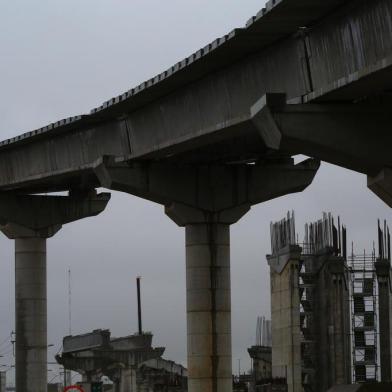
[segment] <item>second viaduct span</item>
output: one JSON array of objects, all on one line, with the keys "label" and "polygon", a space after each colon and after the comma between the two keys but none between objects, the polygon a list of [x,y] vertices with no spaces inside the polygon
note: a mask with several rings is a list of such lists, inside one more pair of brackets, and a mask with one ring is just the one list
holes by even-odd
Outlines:
[{"label": "second viaduct span", "polygon": [[[243,216],[253,205],[290,193],[303,190],[313,181],[321,159],[368,175],[369,187],[387,203],[392,206],[391,105],[392,77],[392,3],[388,0],[273,0],[243,28],[235,30],[205,47],[161,74],[92,110],[90,114],[67,119],[0,143],[0,219],[4,233],[16,240],[16,391],[46,391],[46,327],[45,238],[50,237],[65,223],[103,211],[109,198],[106,194],[96,195],[94,189],[100,187],[126,192],[162,204],[168,216],[186,230],[188,350],[189,392],[226,392],[231,390],[230,244],[229,227]],[[297,153],[313,157],[295,166],[291,157]],[[38,196],[41,192],[69,191],[69,196]]]}]

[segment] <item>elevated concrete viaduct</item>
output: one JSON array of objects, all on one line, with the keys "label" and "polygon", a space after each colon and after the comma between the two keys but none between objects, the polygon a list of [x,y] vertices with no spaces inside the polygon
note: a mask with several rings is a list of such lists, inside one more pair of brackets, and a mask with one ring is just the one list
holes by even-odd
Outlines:
[{"label": "elevated concrete viaduct", "polygon": [[[157,76],[92,110],[90,114],[66,119],[0,143],[0,190],[10,199],[44,192],[69,191],[73,194],[83,194],[101,186],[133,194],[164,205],[168,216],[181,226],[186,226],[189,392],[226,392],[231,390],[229,226],[241,218],[252,205],[292,192],[302,191],[310,184],[318,168],[318,160],[323,160],[364,173],[369,177],[369,187],[392,206],[391,160],[388,151],[390,143],[392,72],[392,4],[390,0],[272,0],[243,28],[233,30]],[[304,154],[316,159],[294,166],[291,155]],[[34,219],[38,221],[47,214],[43,211]],[[18,392],[26,391],[20,386]]]}]

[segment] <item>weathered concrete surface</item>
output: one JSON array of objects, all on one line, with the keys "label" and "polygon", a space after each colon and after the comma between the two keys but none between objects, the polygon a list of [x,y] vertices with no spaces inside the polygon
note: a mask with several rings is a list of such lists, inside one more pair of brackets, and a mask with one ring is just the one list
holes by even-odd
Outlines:
[{"label": "weathered concrete surface", "polygon": [[66,223],[90,216],[96,215],[104,210],[110,198],[110,194],[95,195],[91,194],[82,198],[78,197],[0,195],[0,229],[8,238],[15,239],[15,326],[16,330],[15,349],[15,383],[17,392],[46,392],[47,388],[47,302],[46,279],[46,239],[54,235]]},{"label": "weathered concrete surface", "polygon": [[105,208],[110,199],[110,193],[103,193],[96,195],[95,191],[82,197],[78,196],[51,196],[29,195],[0,194],[0,230],[10,238],[17,238],[42,236],[42,238],[47,238],[52,236],[60,229],[62,225],[88,217],[95,216],[102,212]]},{"label": "weathered concrete surface", "polygon": [[109,330],[95,330],[90,333],[80,335],[63,337],[63,353],[56,356],[57,362],[65,367],[81,374],[86,382],[99,381],[102,376],[107,376],[114,384],[116,392],[138,392],[154,390],[160,385],[164,385],[170,392],[172,387],[175,391],[179,391],[179,385],[186,386],[186,369],[180,365],[162,358],[165,348],[152,346],[153,335],[149,333],[138,334],[122,337],[112,338]]},{"label": "weathered concrete surface", "polygon": [[6,372],[2,371],[0,371],[0,392],[6,392]]},{"label": "weathered concrete surface", "polygon": [[287,253],[286,261],[284,267],[274,268],[277,261],[277,255],[267,257],[270,266],[271,292],[271,310],[272,332],[272,378],[287,378],[288,392],[302,392],[301,336],[300,321],[299,269],[301,248],[295,246],[291,246],[286,249],[281,251]]},{"label": "weathered concrete surface", "polygon": [[378,70],[390,68],[391,62],[392,40],[392,5],[390,1],[373,0],[361,2],[349,1],[347,7],[343,7],[331,16],[334,20],[333,24],[323,23],[312,29],[308,35],[307,48],[309,56],[310,69],[313,91],[304,99],[308,101],[316,98],[323,101],[347,100],[352,98],[353,94],[362,94],[368,96],[383,90],[381,79],[387,79],[390,75],[390,70],[380,78],[371,79],[370,75]]},{"label": "weathered concrete surface", "polygon": [[[367,102],[352,104],[334,102],[327,104],[314,103],[308,104],[287,104],[286,95],[282,94],[268,94],[257,102],[251,109],[252,124],[257,128],[266,147],[272,150],[284,152],[288,154],[304,154],[343,167],[366,174],[368,179],[368,187],[388,205],[392,207],[392,161],[388,146],[391,142],[390,127],[392,120],[392,114],[390,110],[390,104],[381,102],[375,103]],[[377,129],[373,129],[376,123]]]},{"label": "weathered concrete surface", "polygon": [[36,392],[47,392],[47,296],[46,273],[46,238],[24,238],[15,240],[15,313],[16,325],[15,364],[17,373],[16,378],[17,391]]},{"label": "weathered concrete surface", "polygon": [[315,339],[317,358],[317,370],[315,376],[315,390],[322,392],[326,391],[334,385],[341,385],[350,383],[352,372],[351,367],[350,316],[349,287],[348,266],[342,258],[335,257],[327,254],[314,257],[309,262],[313,264],[313,272],[315,275],[315,286],[313,304],[313,314],[315,325]]},{"label": "weathered concrete surface", "polygon": [[272,347],[266,346],[253,346],[248,348],[248,352],[252,360],[253,380],[254,379],[253,383],[257,384],[263,380],[268,380],[272,378]]},{"label": "weathered concrete surface", "polygon": [[300,192],[310,185],[319,167],[319,161],[310,159],[295,165],[292,159],[273,160],[254,165],[245,164],[229,165],[224,164],[203,166],[154,163],[142,163],[130,165],[124,164],[117,164],[109,159],[99,163],[95,170],[102,186],[114,190],[125,192],[164,205],[178,203],[206,211],[217,212],[243,205],[254,205],[289,193]]},{"label": "weathered concrete surface", "polygon": [[188,323],[188,356],[189,392],[230,392],[232,388],[231,353],[231,336],[230,257],[229,226],[234,223],[254,205],[286,194],[301,191],[310,185],[319,167],[319,161],[309,160],[294,166],[292,159],[283,159],[267,161],[260,164],[215,165],[203,166],[186,164],[182,165],[165,163],[118,164],[114,159],[105,159],[96,166],[96,174],[104,187],[129,193],[164,205],[168,215],[178,225],[186,228],[187,301]]},{"label": "weathered concrete surface", "polygon": [[392,168],[384,167],[375,177],[368,176],[367,184],[369,189],[388,205],[392,208]]},{"label": "weathered concrete surface", "polygon": [[246,206],[227,211],[223,214],[208,214],[183,206],[173,205],[166,209],[166,214],[175,221],[178,225],[186,227],[186,280],[187,304],[188,387],[190,392],[230,392],[232,387],[231,317],[230,245],[230,225],[236,222],[250,209]]},{"label": "weathered concrete surface", "polygon": [[[369,126],[379,120],[378,113],[370,111],[358,122],[350,110],[349,120],[341,112],[336,116],[328,110],[329,103],[343,100],[355,107],[358,101],[385,100],[384,93],[391,89],[392,49],[392,3],[388,0],[359,1],[329,0],[273,0],[244,30],[234,32],[208,46],[166,72],[106,104],[88,116],[70,119],[4,142],[0,146],[0,190],[16,190],[28,193],[95,187],[101,184],[166,205],[176,202],[199,209],[205,214],[215,213],[242,205],[252,205],[290,192],[303,190],[312,180],[317,168],[300,166],[298,170],[288,169],[282,177],[282,167],[271,170],[270,161],[301,152],[375,176],[390,165],[390,158],[383,146],[390,146],[390,137],[384,134],[369,145],[366,126],[357,134],[356,126],[364,124]],[[298,104],[300,114],[284,116],[277,121],[267,112],[254,111],[255,105],[264,94],[284,92],[290,102]],[[315,116],[315,111],[304,112],[302,102],[323,101],[322,114]],[[277,129],[296,132],[281,146]],[[369,151],[364,154],[364,146],[382,150],[370,158]],[[390,120],[383,112],[383,125]],[[106,155],[113,164],[106,164]],[[328,126],[322,126],[330,118]]]},{"label": "weathered concrete surface", "polygon": [[392,273],[390,261],[384,261],[380,260],[375,263],[378,282],[379,317],[380,353],[381,380],[384,382],[392,382]]},{"label": "weathered concrete surface", "polygon": [[[322,104],[318,103],[304,104],[287,104],[285,94],[271,94],[264,97],[252,107],[254,114],[252,120],[258,129],[265,144],[269,149],[307,155],[372,176],[376,175],[386,166],[392,166],[392,160],[388,146],[391,141],[390,130],[392,115],[389,104],[381,104],[359,103],[355,105],[344,103],[336,103]],[[376,122],[377,129],[373,130]]]},{"label": "weathered concrete surface", "polygon": [[119,392],[122,392],[137,391],[136,374],[136,370],[134,369],[121,369],[120,384]]},{"label": "weathered concrete surface", "polygon": [[[263,158],[268,150],[250,121],[250,108],[266,93],[285,92],[289,101],[297,103],[319,100],[326,102],[341,100],[351,103],[382,94],[391,87],[392,79],[385,73],[392,68],[390,59],[392,50],[391,4],[389,0],[375,0],[370,2],[281,0],[274,2],[242,31],[236,31],[210,45],[164,74],[109,102],[91,115],[62,122],[3,143],[0,152],[0,189],[20,189],[37,191],[67,189],[84,183],[93,186],[98,183],[93,170],[96,161],[109,154],[120,161],[159,159],[205,163],[220,161],[229,162],[247,159],[258,161]],[[361,156],[361,164],[365,167],[369,156]],[[328,144],[325,148],[326,159],[335,152],[328,152]],[[369,121],[378,119],[370,113]],[[380,140],[377,146],[384,146]],[[381,162],[384,167],[389,162]],[[347,143],[353,139],[347,137]]]}]

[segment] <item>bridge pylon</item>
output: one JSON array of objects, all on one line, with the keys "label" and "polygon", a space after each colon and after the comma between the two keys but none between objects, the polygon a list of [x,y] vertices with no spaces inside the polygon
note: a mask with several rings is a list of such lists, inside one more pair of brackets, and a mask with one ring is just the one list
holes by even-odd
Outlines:
[{"label": "bridge pylon", "polygon": [[230,226],[238,221],[250,210],[251,206],[287,194],[301,191],[310,185],[319,167],[319,161],[310,159],[295,166],[291,158],[254,164],[241,163],[237,164],[201,165],[159,163],[116,163],[115,159],[105,158],[96,166],[96,174],[103,187],[128,193],[159,203],[165,207],[165,212],[179,227],[185,227],[186,239],[187,348],[188,352],[188,392],[232,392],[231,298],[230,267]]}]

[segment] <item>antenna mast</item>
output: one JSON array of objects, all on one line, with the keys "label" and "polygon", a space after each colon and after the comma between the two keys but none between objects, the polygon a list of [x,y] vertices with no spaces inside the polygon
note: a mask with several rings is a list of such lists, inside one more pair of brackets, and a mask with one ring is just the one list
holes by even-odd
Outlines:
[{"label": "antenna mast", "polygon": [[72,314],[71,309],[72,304],[71,287],[71,270],[69,267],[68,272],[68,321],[69,335],[73,334],[72,333]]},{"label": "antenna mast", "polygon": [[141,295],[140,282],[141,278],[139,275],[136,280],[137,280],[137,295],[138,313],[138,331],[139,335],[141,335],[143,334],[142,325],[142,318],[141,299]]}]

